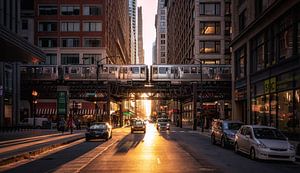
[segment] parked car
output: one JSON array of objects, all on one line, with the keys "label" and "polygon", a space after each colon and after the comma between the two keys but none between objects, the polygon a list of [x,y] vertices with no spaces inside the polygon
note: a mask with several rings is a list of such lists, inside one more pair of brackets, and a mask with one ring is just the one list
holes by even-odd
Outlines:
[{"label": "parked car", "polygon": [[135,120],[132,125],[131,128],[131,133],[135,132],[136,131],[144,131],[142,132],[146,133],[146,126],[143,120],[141,120],[137,119],[139,120]]},{"label": "parked car", "polygon": [[211,139],[212,144],[220,143],[222,147],[232,146],[234,145],[235,137],[236,132],[238,131],[243,124],[243,123],[239,121],[237,121],[223,120],[217,119],[212,122]]},{"label": "parked car", "polygon": [[86,141],[88,141],[92,139],[105,139],[106,141],[111,138],[112,138],[112,128],[110,124],[105,122],[100,122],[96,123],[93,123],[87,130],[86,135],[85,133]]},{"label": "parked car", "polygon": [[[43,118],[38,117],[34,118],[26,118],[22,120],[19,124],[21,127],[33,127],[35,125],[36,129],[37,128],[46,128],[47,124],[49,124],[50,123],[48,119],[47,118]],[[48,128],[51,128],[51,124],[50,127]],[[34,120],[35,122],[35,123],[34,125]]]},{"label": "parked car", "polygon": [[256,125],[243,125],[237,133],[235,139],[235,152],[241,152],[245,153],[249,155],[251,159],[275,160],[288,161],[295,161],[295,147],[289,143],[287,139],[280,131],[273,127]]},{"label": "parked car", "polygon": [[158,118],[157,120],[156,127],[158,131],[163,130],[163,129],[170,130],[170,126],[169,121],[167,118]]}]

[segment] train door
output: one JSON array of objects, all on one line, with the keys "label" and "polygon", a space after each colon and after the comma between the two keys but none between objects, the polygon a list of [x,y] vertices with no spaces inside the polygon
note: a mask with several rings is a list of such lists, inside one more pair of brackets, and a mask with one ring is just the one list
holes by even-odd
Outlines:
[{"label": "train door", "polygon": [[141,73],[140,78],[141,79],[146,79],[146,68],[145,67],[141,67],[140,71],[141,71],[140,75]]}]

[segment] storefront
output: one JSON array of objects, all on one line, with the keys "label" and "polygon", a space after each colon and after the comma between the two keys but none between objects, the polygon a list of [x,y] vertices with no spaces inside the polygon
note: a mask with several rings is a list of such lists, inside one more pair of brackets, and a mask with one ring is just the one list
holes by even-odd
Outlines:
[{"label": "storefront", "polygon": [[286,73],[281,75],[269,78],[263,81],[258,82],[251,86],[253,90],[251,104],[251,123],[276,127],[288,135],[289,137],[294,138],[300,137],[300,78],[300,70],[292,72]]}]

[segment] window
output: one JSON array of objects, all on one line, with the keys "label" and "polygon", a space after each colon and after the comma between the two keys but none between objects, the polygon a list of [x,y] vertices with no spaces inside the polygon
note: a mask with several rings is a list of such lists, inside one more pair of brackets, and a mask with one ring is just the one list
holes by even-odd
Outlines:
[{"label": "window", "polygon": [[165,57],[166,55],[166,53],[165,52],[161,52],[161,57]]},{"label": "window", "polygon": [[225,54],[231,54],[230,43],[230,41],[225,41]]},{"label": "window", "polygon": [[165,44],[165,40],[161,40],[161,44]]},{"label": "window", "polygon": [[244,10],[239,16],[239,32],[240,32],[245,28],[246,22],[246,10]]},{"label": "window", "polygon": [[52,32],[57,31],[57,22],[39,22],[38,31],[41,32]]},{"label": "window", "polygon": [[263,34],[261,34],[252,40],[252,49],[251,53],[253,58],[252,57],[253,63],[252,62],[253,72],[259,71],[265,68],[265,62],[264,45],[264,41]]},{"label": "window", "polygon": [[162,15],[165,14],[165,10],[161,10],[161,13]]},{"label": "window", "polygon": [[230,15],[231,13],[231,3],[229,2],[225,2],[225,15]]},{"label": "window", "polygon": [[230,36],[232,32],[231,23],[232,22],[227,22],[229,21],[225,22],[225,36]]},{"label": "window", "polygon": [[200,3],[200,15],[208,15],[219,16],[220,14],[220,3]]},{"label": "window", "polygon": [[79,15],[80,13],[80,7],[75,5],[76,6],[67,6],[63,5],[65,6],[61,6],[61,15]]},{"label": "window", "polygon": [[200,41],[200,53],[220,53],[220,41]]},{"label": "window", "polygon": [[165,34],[161,34],[161,38],[165,38]]},{"label": "window", "polygon": [[98,60],[100,60],[102,56],[101,54],[83,54],[83,64],[96,64]]},{"label": "window", "polygon": [[164,51],[165,50],[165,46],[161,46],[161,50]]},{"label": "window", "polygon": [[80,43],[79,38],[63,38],[61,39],[62,41],[62,45],[61,43],[62,47],[79,47],[80,45],[79,46]]},{"label": "window", "polygon": [[244,45],[243,47],[242,47],[235,52],[235,64],[236,68],[235,71],[235,75],[236,79],[238,79],[245,78],[246,76],[246,49]]},{"label": "window", "polygon": [[78,22],[62,22],[61,25],[61,31],[66,32],[76,32],[80,31],[80,23]]},{"label": "window", "polygon": [[161,16],[160,19],[161,20],[166,20],[165,16]]},{"label": "window", "polygon": [[84,22],[83,29],[83,31],[102,31],[102,23],[100,22]]},{"label": "window", "polygon": [[28,20],[22,20],[22,28],[23,30],[27,30],[28,28]]},{"label": "window", "polygon": [[204,60],[203,59],[202,64],[220,64],[220,60]]},{"label": "window", "polygon": [[220,22],[200,22],[200,35],[213,35],[220,34]]},{"label": "window", "polygon": [[101,47],[101,39],[99,38],[84,38],[84,47]]},{"label": "window", "polygon": [[55,5],[39,5],[39,15],[57,15],[57,6]]},{"label": "window", "polygon": [[91,5],[89,6],[84,6],[83,9],[83,15],[88,16],[100,16],[101,14],[101,6],[97,6]]},{"label": "window", "polygon": [[290,16],[288,16],[280,22],[279,30],[280,28],[280,30],[276,37],[278,42],[279,42],[279,61],[286,59],[291,57],[293,53],[293,38],[294,32],[293,21],[293,17],[289,15]]},{"label": "window", "polygon": [[165,58],[161,58],[161,63],[166,63],[166,62]]},{"label": "window", "polygon": [[57,46],[57,38],[39,38],[39,47],[48,48],[58,47]]},{"label": "window", "polygon": [[46,61],[45,62],[41,62],[41,64],[50,65],[56,65],[57,63],[57,54],[51,54],[53,53],[49,54],[46,54]]},{"label": "window", "polygon": [[71,64],[75,64],[73,65],[79,64],[79,54],[61,54],[61,64],[64,65]]}]

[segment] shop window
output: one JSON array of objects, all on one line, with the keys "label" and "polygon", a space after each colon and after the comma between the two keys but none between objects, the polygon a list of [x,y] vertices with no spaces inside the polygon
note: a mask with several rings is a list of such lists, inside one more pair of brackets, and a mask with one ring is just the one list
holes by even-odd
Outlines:
[{"label": "shop window", "polygon": [[278,121],[279,129],[286,132],[290,130],[294,126],[293,121],[294,120],[293,113],[293,92],[291,89],[290,91],[280,92],[278,95]]},{"label": "shop window", "polygon": [[252,59],[251,57],[253,70],[254,72],[259,71],[265,68],[265,62],[264,45],[264,41],[263,34],[261,34],[252,40],[252,49],[251,54],[252,52]]},{"label": "shop window", "polygon": [[246,49],[244,45],[243,47],[242,47],[235,52],[235,66],[237,67],[235,71],[235,72],[236,79],[241,79],[246,77]]},{"label": "shop window", "polygon": [[292,19],[294,18],[290,15],[288,16],[286,16],[281,22],[279,26],[279,31],[276,38],[278,43],[279,57],[279,61],[281,61],[283,60],[291,57],[293,53],[293,37],[294,31],[293,33],[294,28],[292,23],[293,23]]}]

